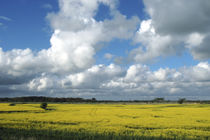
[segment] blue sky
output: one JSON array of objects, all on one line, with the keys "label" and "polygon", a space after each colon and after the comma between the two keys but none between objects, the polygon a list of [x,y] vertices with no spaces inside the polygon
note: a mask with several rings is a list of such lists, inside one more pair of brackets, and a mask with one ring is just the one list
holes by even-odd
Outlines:
[{"label": "blue sky", "polygon": [[[49,41],[50,37],[50,29],[45,19],[47,12],[53,10],[57,11],[56,10],[58,6],[56,1],[44,0],[46,1],[37,0],[39,1],[27,0],[19,0],[15,1],[11,0],[3,0],[2,2],[1,0],[0,10],[1,16],[5,16],[11,19],[11,21],[5,21],[1,20],[4,24],[4,25],[1,29],[0,35],[1,37],[1,46],[4,46],[5,51],[6,50],[10,50],[14,48],[21,48],[19,49],[27,48],[31,48],[35,50],[39,50],[43,48],[48,48],[50,45]],[[50,9],[44,6],[46,3],[47,5],[49,1],[53,5],[52,9]]]},{"label": "blue sky", "polygon": [[[204,76],[210,72],[209,67],[210,50],[208,39],[210,35],[208,8],[208,1],[201,2],[195,0],[187,7],[188,3],[187,0],[181,1],[181,6],[174,1],[170,3],[163,0],[159,1],[145,0],[115,0],[111,1],[105,0],[94,0],[93,3],[88,3],[83,0],[35,0],[2,0],[0,3],[0,48],[2,48],[0,55],[0,67],[2,67],[0,79],[0,92],[1,96],[43,95],[50,96],[77,96],[86,97],[93,96],[101,99],[108,93],[110,98],[127,97],[128,91],[132,93],[134,98],[137,96],[184,96],[189,95],[185,91],[191,91],[190,89],[186,90],[186,86],[177,84],[184,81],[191,82],[191,86],[197,87],[191,95],[196,96],[198,90],[201,97],[208,95],[208,83],[203,81],[210,80]],[[175,82],[167,90],[162,87],[156,87],[161,84],[167,86],[169,81]],[[199,87],[196,83],[201,82],[204,90],[199,91]],[[21,80],[17,84],[13,84],[12,79]],[[119,90],[123,91],[123,95],[115,93]],[[93,81],[98,78],[98,87]],[[148,94],[150,87],[154,89]],[[195,14],[195,8],[200,11]],[[88,78],[93,84],[88,84]],[[1,89],[6,93],[1,94]],[[195,79],[188,79],[193,76]],[[151,85],[149,81],[154,82]],[[180,76],[176,77],[175,73]]]}]

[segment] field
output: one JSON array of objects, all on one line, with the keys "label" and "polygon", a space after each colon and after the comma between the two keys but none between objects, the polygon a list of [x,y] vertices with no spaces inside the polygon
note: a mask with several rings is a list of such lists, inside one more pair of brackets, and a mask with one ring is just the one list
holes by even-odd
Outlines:
[{"label": "field", "polygon": [[9,106],[9,103],[0,103],[0,139],[7,140],[11,139],[34,140],[48,139],[50,140],[57,139],[55,140],[70,139],[79,139],[83,140],[87,139],[105,139],[109,140],[114,139],[134,139],[142,139],[149,140],[158,139],[156,140],[165,139],[210,139],[210,105],[206,104],[48,104],[48,110],[44,110],[40,108],[40,104],[17,104],[13,106]]}]

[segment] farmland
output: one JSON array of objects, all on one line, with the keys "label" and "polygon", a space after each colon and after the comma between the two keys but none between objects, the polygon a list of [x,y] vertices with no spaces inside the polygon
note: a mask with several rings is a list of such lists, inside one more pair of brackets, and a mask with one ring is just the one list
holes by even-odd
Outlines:
[{"label": "farmland", "polygon": [[39,104],[17,104],[10,106],[9,103],[0,103],[0,138],[4,140],[13,139],[28,139],[32,140],[45,139],[89,139],[139,139],[194,139],[210,139],[210,104],[124,104],[122,103],[110,104],[48,104],[48,110],[41,109]]}]

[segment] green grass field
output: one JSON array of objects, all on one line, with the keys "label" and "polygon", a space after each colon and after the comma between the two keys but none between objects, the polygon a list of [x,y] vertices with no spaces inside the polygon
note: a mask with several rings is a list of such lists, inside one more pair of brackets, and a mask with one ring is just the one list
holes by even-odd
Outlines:
[{"label": "green grass field", "polygon": [[210,140],[210,105],[206,104],[148,104],[150,105],[142,104],[48,104],[48,110],[44,110],[40,108],[40,104],[17,104],[14,106],[9,106],[9,103],[0,103],[0,139],[7,140],[11,139],[14,140],[20,139],[25,140],[62,140],[68,139],[83,140],[102,139],[107,140],[116,139],[120,140],[122,139],[126,140],[133,139],[131,140],[140,139],[148,140],[177,139],[196,139]]}]

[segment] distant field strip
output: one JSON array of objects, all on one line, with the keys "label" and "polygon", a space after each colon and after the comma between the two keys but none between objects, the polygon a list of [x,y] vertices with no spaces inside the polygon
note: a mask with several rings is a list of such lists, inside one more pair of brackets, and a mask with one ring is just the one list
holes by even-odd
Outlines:
[{"label": "distant field strip", "polygon": [[197,139],[210,140],[210,104],[150,104],[146,105],[142,104],[49,104],[46,111],[40,108],[40,104],[17,104],[14,106],[9,106],[9,103],[0,103],[0,138],[5,139],[16,139],[21,137],[21,139],[39,139],[39,137],[45,139],[70,139],[68,138],[77,139],[146,139]]}]

